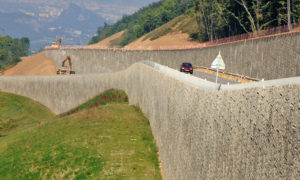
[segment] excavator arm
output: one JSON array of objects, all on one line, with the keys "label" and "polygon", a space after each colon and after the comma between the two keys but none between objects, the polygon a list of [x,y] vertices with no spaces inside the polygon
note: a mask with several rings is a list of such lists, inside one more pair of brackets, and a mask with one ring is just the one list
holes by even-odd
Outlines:
[{"label": "excavator arm", "polygon": [[62,67],[68,67],[66,66],[65,66],[65,62],[68,61],[69,65],[69,71],[73,70],[72,69],[72,65],[70,56],[68,56],[63,60],[62,64]]},{"label": "excavator arm", "polygon": [[[72,71],[72,65],[70,56],[68,56],[63,60],[62,64],[62,68],[58,69],[57,74],[75,74],[75,71]],[[66,69],[67,66],[65,64],[67,60],[69,64],[69,70]]]}]

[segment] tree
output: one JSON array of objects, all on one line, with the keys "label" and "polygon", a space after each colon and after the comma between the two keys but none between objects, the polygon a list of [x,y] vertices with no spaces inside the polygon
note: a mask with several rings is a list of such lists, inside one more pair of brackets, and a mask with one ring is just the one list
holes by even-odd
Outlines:
[{"label": "tree", "polygon": [[20,61],[20,57],[25,56],[28,54],[28,53],[30,42],[28,38],[14,39],[9,36],[3,36],[5,37],[0,36],[0,63],[1,69],[4,68],[9,65],[13,65]]},{"label": "tree", "polygon": [[[251,31],[254,32],[258,31],[262,29],[277,19],[272,19],[268,21],[264,21],[270,17],[270,16],[268,12],[268,8],[270,8],[271,2],[272,1],[257,0],[253,1],[239,0],[234,0],[236,3],[243,7],[247,15],[247,17],[250,23]],[[245,26],[246,25],[242,24],[244,22],[239,21],[241,26]]]},{"label": "tree", "polygon": [[288,30],[291,31],[291,7],[290,0],[287,0],[287,12],[288,16],[287,14],[288,18]]},{"label": "tree", "polygon": [[230,21],[228,18],[228,12],[225,10],[228,8],[229,2],[228,0],[193,0],[194,7],[197,25],[198,25],[198,34],[192,34],[192,36],[197,37],[198,40],[203,41],[208,40],[212,40],[228,35],[228,28]]},{"label": "tree", "polygon": [[293,0],[291,3],[291,18],[294,23],[296,23],[300,21],[300,0]]}]

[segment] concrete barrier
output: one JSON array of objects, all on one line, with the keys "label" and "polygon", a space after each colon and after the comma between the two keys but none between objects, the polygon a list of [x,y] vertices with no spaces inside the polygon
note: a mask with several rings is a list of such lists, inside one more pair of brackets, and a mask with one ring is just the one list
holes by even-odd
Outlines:
[{"label": "concrete barrier", "polygon": [[149,60],[178,70],[180,65],[183,62],[190,62],[194,65],[199,65],[209,67],[220,50],[226,66],[226,71],[246,75],[250,77],[268,80],[275,79],[300,76],[300,32],[298,33],[273,37],[266,39],[259,39],[230,44],[214,47],[198,49],[182,50],[109,50],[77,49],[46,50],[46,55],[55,61],[57,68],[61,66],[61,62],[67,55],[71,56],[74,69],[77,73],[88,73],[111,72],[117,71],[128,68],[131,65],[142,60]]},{"label": "concrete barrier", "polygon": [[197,179],[299,179],[300,166],[299,155],[300,85],[300,77],[282,80],[267,81],[248,85],[236,85],[231,88],[211,83],[151,62],[135,63],[127,69],[113,73],[94,74],[67,76],[54,76],[0,77],[0,90],[11,92],[29,97],[42,103],[57,113],[62,113],[86,101],[92,97],[110,88],[115,88],[123,90],[128,94],[130,104],[138,105],[149,119],[159,150],[166,179],[174,180]]}]

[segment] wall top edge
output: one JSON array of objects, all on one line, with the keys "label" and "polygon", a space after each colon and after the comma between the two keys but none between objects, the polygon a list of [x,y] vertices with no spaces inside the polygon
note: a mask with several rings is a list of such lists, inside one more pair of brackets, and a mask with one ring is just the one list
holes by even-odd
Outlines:
[{"label": "wall top edge", "polygon": [[[127,71],[131,68],[137,68],[132,66],[142,65],[153,69],[154,71],[158,71],[176,79],[182,82],[198,88],[211,91],[238,90],[248,88],[261,88],[273,86],[278,86],[296,84],[300,84],[300,77],[295,77],[280,79],[270,80],[251,83],[243,84],[224,85],[218,84],[211,82],[205,80],[188,74],[182,73],[177,70],[171,68],[151,61],[140,61],[140,62],[133,64],[125,70],[119,72]],[[48,80],[52,81],[59,80],[66,80],[91,77],[92,78],[97,78],[97,75],[100,79],[104,75],[117,73],[115,72],[111,73],[102,73],[80,74],[72,75],[68,76],[48,75],[43,75],[21,76],[0,76],[0,80],[26,80],[31,81]]]},{"label": "wall top edge", "polygon": [[273,86],[278,86],[294,84],[299,84],[300,86],[300,77],[295,77],[279,79],[263,81],[244,84],[223,85],[212,82],[207,81],[197,77],[182,73],[178,71],[163,65],[158,64],[154,62],[148,61],[143,61],[139,62],[142,63],[151,67],[159,71],[175,78],[181,81],[183,81],[202,89],[211,90],[236,90],[248,88],[261,88]]}]

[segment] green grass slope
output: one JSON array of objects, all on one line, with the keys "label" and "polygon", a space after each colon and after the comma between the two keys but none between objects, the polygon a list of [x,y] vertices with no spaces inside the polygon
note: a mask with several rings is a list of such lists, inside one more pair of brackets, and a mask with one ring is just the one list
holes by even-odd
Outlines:
[{"label": "green grass slope", "polygon": [[[156,147],[148,120],[137,107],[128,105],[126,93],[113,90],[104,93],[70,112],[60,116],[54,116],[51,112],[41,105],[26,98],[10,94],[0,92],[0,117],[13,117],[19,121],[15,121],[16,128],[0,138],[0,179],[161,179]],[[18,124],[22,124],[24,128],[18,129]]]},{"label": "green grass slope", "polygon": [[1,92],[0,95],[0,137],[8,135],[12,133],[27,129],[28,128],[37,126],[49,121],[56,116],[46,107],[37,102],[30,99],[22,96],[18,96],[13,94]]}]

